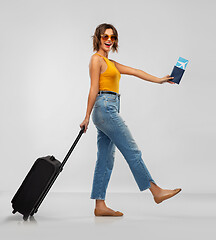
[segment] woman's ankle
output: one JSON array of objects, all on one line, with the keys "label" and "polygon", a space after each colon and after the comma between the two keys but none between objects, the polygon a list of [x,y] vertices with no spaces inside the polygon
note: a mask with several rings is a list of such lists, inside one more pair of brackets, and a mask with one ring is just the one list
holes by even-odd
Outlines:
[{"label": "woman's ankle", "polygon": [[106,207],[105,201],[100,199],[96,199],[95,204],[96,208],[102,208]]},{"label": "woman's ankle", "polygon": [[157,196],[159,193],[160,195],[160,193],[162,190],[159,186],[152,182],[150,182],[151,187],[149,189],[151,192],[153,196]]}]

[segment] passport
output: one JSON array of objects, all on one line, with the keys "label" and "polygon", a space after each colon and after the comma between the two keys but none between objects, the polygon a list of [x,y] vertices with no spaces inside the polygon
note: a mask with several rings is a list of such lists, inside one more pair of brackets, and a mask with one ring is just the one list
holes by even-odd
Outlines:
[{"label": "passport", "polygon": [[168,81],[170,81],[174,82],[178,84],[179,84],[185,71],[186,67],[188,63],[188,60],[185,59],[181,57],[180,56],[175,66],[174,67],[170,76],[175,78]]}]

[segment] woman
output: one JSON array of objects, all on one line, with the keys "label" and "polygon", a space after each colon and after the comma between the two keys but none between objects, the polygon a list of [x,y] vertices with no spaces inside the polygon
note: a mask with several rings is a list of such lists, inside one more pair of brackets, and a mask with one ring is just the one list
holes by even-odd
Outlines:
[{"label": "woman", "polygon": [[93,50],[97,52],[91,58],[89,66],[91,82],[85,119],[80,125],[81,128],[85,127],[84,133],[88,127],[90,115],[93,109],[92,119],[97,129],[97,144],[98,150],[91,196],[91,199],[96,199],[96,204],[94,212],[95,216],[121,216],[124,214],[106,207],[105,200],[106,191],[113,167],[114,160],[115,146],[120,150],[126,160],[141,191],[148,189],[150,190],[156,203],[160,203],[165,200],[179,193],[182,189],[167,190],[159,187],[152,178],[142,159],[141,152],[138,148],[127,126],[119,114],[120,102],[119,85],[119,81],[122,74],[132,75],[141,79],[157,83],[161,83],[168,82],[174,84],[169,80],[173,78],[168,75],[162,78],[155,77],[141,70],[136,69],[120,64],[115,61],[108,59],[108,55],[111,49],[114,52],[118,50],[118,35],[117,31],[113,25],[104,23],[98,26],[95,31],[93,38]]}]

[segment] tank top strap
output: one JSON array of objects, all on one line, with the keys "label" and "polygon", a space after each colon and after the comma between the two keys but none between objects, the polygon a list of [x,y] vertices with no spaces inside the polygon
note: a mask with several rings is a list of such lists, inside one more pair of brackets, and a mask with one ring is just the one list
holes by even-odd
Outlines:
[{"label": "tank top strap", "polygon": [[111,61],[107,58],[97,53],[96,54],[100,56],[107,62],[107,59],[109,63]]},{"label": "tank top strap", "polygon": [[96,54],[102,57],[106,63],[107,64],[108,68],[112,66],[112,62],[107,58],[97,53]]}]

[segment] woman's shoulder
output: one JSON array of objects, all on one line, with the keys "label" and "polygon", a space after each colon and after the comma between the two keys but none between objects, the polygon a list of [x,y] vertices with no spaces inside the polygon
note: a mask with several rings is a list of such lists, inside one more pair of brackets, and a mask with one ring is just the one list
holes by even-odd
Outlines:
[{"label": "woman's shoulder", "polygon": [[100,60],[102,58],[96,53],[91,56],[91,60],[95,61],[96,60]]},{"label": "woman's shoulder", "polygon": [[95,53],[96,54],[94,54],[91,56],[89,65],[101,65],[101,57]]}]

